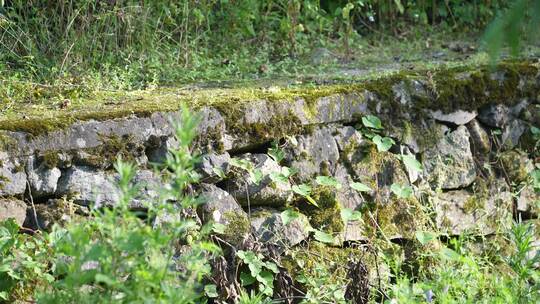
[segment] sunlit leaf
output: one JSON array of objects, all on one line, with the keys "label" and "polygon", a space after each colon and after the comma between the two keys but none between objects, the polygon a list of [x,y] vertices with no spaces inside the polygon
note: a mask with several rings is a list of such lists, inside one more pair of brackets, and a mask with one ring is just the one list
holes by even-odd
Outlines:
[{"label": "sunlit leaf", "polygon": [[401,156],[401,158],[406,167],[411,171],[416,172],[422,172],[422,164],[418,161],[417,161],[415,157],[411,155],[405,155],[405,154]]},{"label": "sunlit leaf", "polygon": [[367,116],[362,117],[362,122],[365,127],[369,128],[382,130],[383,129],[382,124],[379,118],[375,116],[371,115],[367,115]]},{"label": "sunlit leaf", "polygon": [[412,195],[413,191],[413,190],[410,186],[397,184],[398,183],[395,183],[391,185],[391,190],[398,198],[402,198],[404,199],[408,198]]},{"label": "sunlit leaf", "polygon": [[326,176],[317,176],[316,179],[316,183],[323,186],[327,186],[334,187],[339,190],[340,188],[341,190],[342,186],[334,177]]},{"label": "sunlit leaf", "polygon": [[350,187],[355,190],[359,192],[370,192],[373,190],[366,185],[362,183],[358,182],[354,182],[350,184]]},{"label": "sunlit leaf", "polygon": [[319,230],[315,230],[314,232],[314,236],[315,240],[316,240],[323,243],[331,244],[335,243],[335,240],[333,236],[325,232]]}]

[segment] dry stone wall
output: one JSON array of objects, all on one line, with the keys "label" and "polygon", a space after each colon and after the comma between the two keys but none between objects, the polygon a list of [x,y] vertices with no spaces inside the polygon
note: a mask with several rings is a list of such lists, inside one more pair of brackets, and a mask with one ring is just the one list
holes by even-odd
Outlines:
[{"label": "dry stone wall", "polygon": [[[540,125],[540,72],[537,64],[529,62],[502,67],[497,70],[459,70],[435,81],[429,77],[391,76],[371,82],[361,89],[312,97],[301,95],[284,100],[260,99],[228,106],[204,106],[192,110],[202,116],[194,149],[203,156],[198,170],[201,175],[199,190],[208,200],[198,213],[203,221],[213,220],[225,225],[224,238],[232,244],[242,242],[245,235],[252,233],[263,242],[273,243],[280,248],[293,246],[307,239],[312,227],[332,234],[342,241],[362,241],[382,234],[390,240],[412,238],[416,230],[436,229],[452,235],[470,232],[487,235],[495,232],[500,225],[509,225],[513,218],[537,219],[540,206],[540,195],[531,175],[539,158],[537,129]],[[111,165],[119,155],[138,164],[140,169],[135,179],[144,186],[132,208],[142,209],[140,202],[157,197],[155,189],[160,180],[150,164],[164,160],[168,149],[176,144],[169,121],[178,115],[172,112],[157,112],[145,117],[130,116],[104,121],[80,121],[67,128],[34,135],[23,131],[2,131],[3,150],[0,154],[0,219],[14,217],[20,224],[33,228],[44,228],[67,217],[87,214],[89,207],[113,205],[117,197],[114,183],[116,176]],[[374,130],[367,127],[361,120],[369,115],[380,117],[383,128],[376,133],[393,141],[387,152],[377,147]],[[311,196],[320,206],[315,207],[293,191],[292,187],[304,183],[312,186]],[[237,161],[249,161],[261,174],[259,183],[253,182],[249,173],[238,168]],[[301,216],[285,226],[279,213],[287,207],[299,211]],[[344,208],[362,211],[363,218],[343,223],[340,213]],[[338,189],[316,184],[316,176],[331,176],[342,186]],[[268,154],[272,141],[277,141],[285,154],[279,163]],[[284,181],[276,181],[273,175],[283,172],[283,167],[296,169],[297,173]],[[411,196],[401,198],[392,188],[395,184],[413,189]],[[404,160],[404,155],[420,161],[422,170],[412,170]],[[370,189],[360,193],[351,185],[357,181],[367,185]]]}]

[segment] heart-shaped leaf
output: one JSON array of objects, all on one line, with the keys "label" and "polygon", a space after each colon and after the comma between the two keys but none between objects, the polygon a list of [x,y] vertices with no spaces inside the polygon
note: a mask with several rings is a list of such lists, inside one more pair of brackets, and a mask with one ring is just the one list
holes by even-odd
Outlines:
[{"label": "heart-shaped leaf", "polygon": [[391,185],[391,191],[399,198],[405,199],[410,197],[412,195],[413,191],[413,190],[410,186],[402,185],[395,183]]},{"label": "heart-shaped leaf", "polygon": [[379,152],[382,152],[387,151],[395,144],[394,140],[388,137],[382,137],[379,135],[377,135],[372,138],[373,141],[376,145]]},{"label": "heart-shaped leaf", "polygon": [[369,115],[362,117],[362,122],[365,127],[370,128],[382,130],[383,129],[381,121],[379,118],[373,115]]}]

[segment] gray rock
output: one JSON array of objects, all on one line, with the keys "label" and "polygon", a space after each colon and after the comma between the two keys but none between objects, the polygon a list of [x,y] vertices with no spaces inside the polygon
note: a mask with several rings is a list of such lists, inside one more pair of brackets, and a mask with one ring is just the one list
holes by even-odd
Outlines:
[{"label": "gray rock", "polygon": [[532,185],[525,185],[521,190],[517,198],[517,203],[516,207],[518,212],[527,214],[528,216],[533,217],[540,215],[540,192],[535,191]]},{"label": "gray rock", "polygon": [[402,163],[395,155],[389,152],[372,152],[371,154],[363,155],[360,152],[354,155],[351,161],[351,168],[357,181],[366,185],[372,189],[372,193],[367,193],[374,201],[382,203],[387,203],[392,196],[391,185],[395,183],[399,184],[403,186],[410,185],[408,176]]},{"label": "gray rock", "polygon": [[147,140],[149,136],[157,132],[152,123],[151,118],[145,117],[128,116],[128,117],[121,118],[103,121],[93,121],[95,120],[77,122],[63,130],[55,131],[34,136],[24,136],[19,138],[18,145],[21,154],[30,155],[37,151],[45,152],[46,151],[69,150],[93,148],[103,144],[103,138],[117,137],[120,138],[127,136],[131,138],[135,142],[141,143]]},{"label": "gray rock", "polygon": [[529,104],[524,110],[521,114],[521,118],[525,121],[535,126],[540,128],[540,105],[538,104]]},{"label": "gray rock", "polygon": [[263,177],[259,184],[255,184],[250,178],[249,173],[242,169],[237,168],[238,173],[235,177],[228,181],[228,191],[244,206],[259,206],[263,205],[270,206],[282,206],[291,198],[291,183],[273,182],[269,175],[273,173],[277,173],[281,172],[281,166],[272,159],[266,154],[247,154],[242,155],[241,159],[249,161],[253,166],[253,171],[260,171]]},{"label": "gray rock", "polygon": [[85,216],[88,216],[90,212],[87,207],[77,205],[63,199],[50,199],[45,203],[35,204],[35,209],[31,208],[27,208],[27,214],[24,226],[36,230],[49,230],[54,223],[65,224],[75,219],[81,219]]},{"label": "gray rock", "polygon": [[507,106],[500,104],[490,104],[480,108],[478,115],[478,120],[487,125],[491,127],[498,128],[502,128],[511,118],[511,110]]},{"label": "gray rock", "polygon": [[[353,210],[358,210],[366,201],[364,197],[357,191],[351,188],[350,185],[354,181],[343,165],[338,164],[334,177],[342,186],[340,190],[336,190],[336,199],[340,204],[340,208],[347,208]],[[343,231],[342,240],[345,241],[360,241],[366,239],[363,224],[361,221],[348,221]],[[370,195],[366,193],[365,196],[367,197]]]},{"label": "gray rock", "polygon": [[470,111],[472,112],[467,111],[459,110],[449,113],[444,113],[440,110],[435,110],[437,111],[430,110],[429,113],[432,118],[439,121],[451,123],[457,125],[464,125],[468,123],[472,120],[478,115],[476,111]]},{"label": "gray rock", "polygon": [[271,244],[277,247],[280,252],[284,252],[286,250],[308,238],[309,234],[313,229],[310,224],[308,218],[304,215],[298,212],[298,217],[294,219],[285,225],[280,212],[274,209],[262,209],[260,210],[255,210],[251,219],[251,226],[257,239],[263,243]]},{"label": "gray rock", "polygon": [[105,173],[101,171],[97,171],[89,167],[79,166],[73,166],[63,173],[59,180],[56,195],[61,196],[66,196],[77,204],[86,205],[93,203],[98,207],[100,206],[113,204],[117,202],[119,197],[117,190],[113,182],[113,176]]},{"label": "gray rock", "polygon": [[366,93],[353,93],[349,94],[338,94],[320,98],[315,102],[313,111],[314,115],[312,119],[313,123],[351,122],[360,115],[366,115],[368,112],[368,105]]},{"label": "gray rock", "polygon": [[407,84],[402,81],[392,86],[392,90],[394,94],[394,98],[399,101],[401,105],[406,105],[411,103],[411,96],[407,88]]},{"label": "gray rock", "polygon": [[19,195],[24,193],[26,188],[26,179],[27,177],[24,171],[24,166],[16,159],[9,158],[6,152],[0,152],[0,196],[12,196]]},{"label": "gray rock", "polygon": [[297,177],[303,181],[308,181],[312,179],[314,175],[331,175],[335,171],[335,167],[339,159],[339,151],[331,129],[325,127],[314,130],[311,134],[305,135],[300,135],[296,137],[298,145],[292,149],[286,150],[286,158],[291,167],[299,170]]},{"label": "gray rock", "polygon": [[361,133],[354,128],[349,126],[344,126],[342,127],[337,127],[335,133],[334,138],[337,144],[339,151],[342,152],[355,148],[363,143],[364,141]]},{"label": "gray rock", "polygon": [[505,148],[511,149],[517,146],[521,137],[527,128],[527,125],[522,121],[518,119],[514,119],[504,126],[502,137],[502,142]]},{"label": "gray rock", "polygon": [[227,132],[227,130],[224,117],[218,110],[212,107],[203,107],[201,111],[200,110],[201,119],[197,129],[199,136],[195,144],[201,148],[205,152],[213,151],[222,152],[232,149],[234,145],[232,137]]},{"label": "gray rock", "polygon": [[491,149],[491,144],[489,136],[485,129],[484,129],[476,119],[471,121],[467,125],[467,127],[470,135],[470,139],[472,146],[473,151],[478,154],[483,154],[488,153]]},{"label": "gray rock", "polygon": [[[133,183],[137,186],[138,192],[134,196],[130,203],[130,209],[141,209],[143,210],[147,208],[149,204],[167,203],[176,199],[170,196],[159,189],[166,188],[161,179],[157,174],[150,170],[143,170],[145,169],[137,171],[133,179]],[[114,181],[116,182],[118,178],[118,174],[114,174]]]},{"label": "gray rock", "polygon": [[221,171],[224,175],[228,174],[230,167],[229,163],[231,158],[229,153],[217,154],[212,152],[202,156],[201,161],[198,166],[198,170],[201,174],[202,181],[206,183],[215,183],[221,181],[222,177],[217,174],[216,171]]},{"label": "gray rock", "polygon": [[424,169],[424,175],[430,183],[435,183],[435,186],[439,186],[443,189],[454,189],[468,186],[476,179],[476,166],[470,149],[469,132],[465,126],[460,126],[455,131],[451,132],[442,138],[435,147],[425,151],[422,157]]},{"label": "gray rock", "polygon": [[493,233],[500,227],[508,228],[512,221],[512,209],[513,201],[512,194],[509,187],[502,179],[493,180],[486,193],[478,193],[474,194],[465,190],[458,190],[450,191],[440,194],[436,201],[436,221],[438,228],[452,235],[460,235],[466,231],[479,233],[485,235]]},{"label": "gray rock", "polygon": [[23,201],[12,198],[0,198],[0,222],[4,221],[10,218],[14,219],[16,223],[21,227],[25,221],[26,216],[26,212],[27,206]]},{"label": "gray rock", "polygon": [[162,164],[165,161],[170,149],[178,148],[179,144],[175,137],[171,136],[160,136],[162,137],[151,136],[148,141],[149,146],[146,151],[146,154],[150,162],[158,164]]},{"label": "gray rock", "polygon": [[50,168],[43,162],[39,163],[37,159],[33,157],[30,157],[27,163],[27,176],[33,198],[38,198],[55,195],[54,194],[56,190],[58,181],[61,175],[61,170],[55,167]]},{"label": "gray rock", "polygon": [[230,194],[214,185],[210,184],[202,184],[201,197],[205,202],[199,208],[200,217],[203,223],[213,222],[223,225],[224,227],[223,235],[226,241],[237,245],[247,238],[250,232],[248,216],[246,213],[237,202]]},{"label": "gray rock", "polygon": [[530,173],[534,169],[534,165],[532,161],[528,158],[527,154],[520,151],[514,150],[510,150],[503,152],[499,155],[499,162],[498,162],[501,166],[501,170],[503,171],[503,175],[508,177],[511,181],[517,183],[522,182],[528,179]]}]

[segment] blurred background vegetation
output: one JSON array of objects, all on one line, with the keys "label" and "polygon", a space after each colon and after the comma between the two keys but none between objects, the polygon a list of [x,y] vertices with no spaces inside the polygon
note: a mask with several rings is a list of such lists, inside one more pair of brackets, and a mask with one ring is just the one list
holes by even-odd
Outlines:
[{"label": "blurred background vegetation", "polygon": [[[385,55],[384,51],[371,49],[396,46],[389,56],[406,58],[417,50],[461,38],[476,38],[497,15],[513,6],[513,1],[493,0],[337,0],[150,0],[83,0],[61,1],[31,0],[0,0],[0,78],[30,81],[40,83],[93,84],[99,87],[128,89],[198,80],[214,80],[281,75],[315,68],[323,63],[319,59],[331,53],[334,63],[377,62],[377,58]],[[516,6],[522,5],[511,21],[527,17],[524,9],[540,3],[536,0],[518,0]],[[493,28],[491,36],[502,41],[499,37],[509,25],[500,21],[501,26]],[[524,30],[522,26],[516,25],[514,30]]]}]

